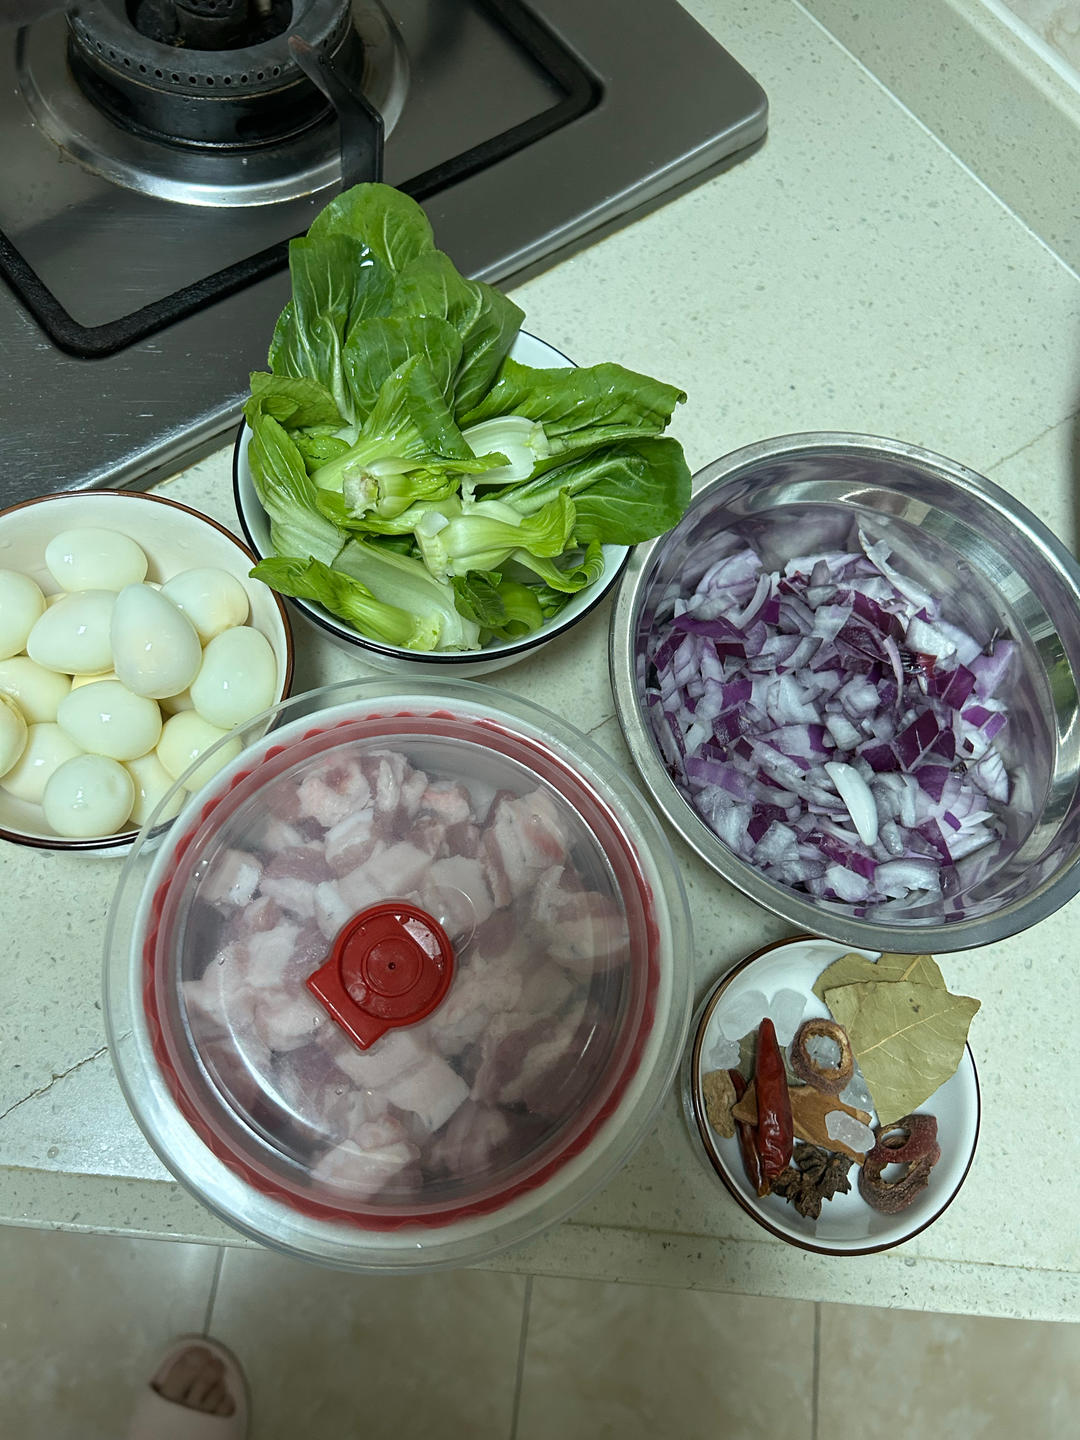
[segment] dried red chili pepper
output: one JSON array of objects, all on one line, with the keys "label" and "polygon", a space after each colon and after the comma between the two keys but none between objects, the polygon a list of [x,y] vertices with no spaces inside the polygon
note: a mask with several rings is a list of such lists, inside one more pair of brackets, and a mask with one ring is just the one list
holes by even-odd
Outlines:
[{"label": "dried red chili pepper", "polygon": [[783,1057],[776,1038],[773,1022],[766,1017],[760,1024],[757,1038],[755,1064],[755,1083],[758,1117],[755,1140],[767,1193],[769,1184],[785,1170],[792,1157],[794,1136],[792,1115]]},{"label": "dried red chili pepper", "polygon": [[[758,1195],[765,1193],[761,1188],[763,1183],[760,1160],[755,1143],[755,1127],[744,1121],[738,1121],[737,1126],[737,1134],[745,1171],[750,1184]],[[731,1069],[728,1073],[734,1086],[737,1100],[741,1099],[746,1092],[747,1086],[745,1079],[737,1069]]]}]

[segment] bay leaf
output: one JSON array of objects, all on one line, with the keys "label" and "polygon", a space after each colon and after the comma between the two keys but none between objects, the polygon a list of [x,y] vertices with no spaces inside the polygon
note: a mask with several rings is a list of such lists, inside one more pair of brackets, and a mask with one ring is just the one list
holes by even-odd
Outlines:
[{"label": "bay leaf", "polygon": [[856,953],[849,953],[839,958],[823,971],[813,987],[813,993],[824,1002],[826,990],[860,982],[891,983],[906,981],[945,988],[945,983],[939,968],[931,955],[883,954],[875,963]]},{"label": "bay leaf", "polygon": [[874,1103],[879,1125],[890,1125],[925,1102],[956,1070],[962,1057],[971,1020],[980,1007],[978,999],[950,994],[943,986],[897,981],[886,984],[859,982],[831,988],[825,992],[825,1003],[846,1032]]}]

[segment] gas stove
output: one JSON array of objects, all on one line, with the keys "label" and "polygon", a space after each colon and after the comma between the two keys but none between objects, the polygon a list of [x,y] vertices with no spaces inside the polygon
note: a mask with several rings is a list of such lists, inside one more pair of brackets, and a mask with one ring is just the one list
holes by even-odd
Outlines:
[{"label": "gas stove", "polygon": [[218,446],[237,420],[251,369],[262,367],[274,320],[288,296],[287,244],[343,185],[380,177],[423,202],[441,245],[465,273],[509,287],[747,154],[765,134],[767,107],[761,87],[672,0],[629,6],[614,0],[240,0],[82,0],[78,9],[0,36],[0,505],[54,490],[153,483]]}]

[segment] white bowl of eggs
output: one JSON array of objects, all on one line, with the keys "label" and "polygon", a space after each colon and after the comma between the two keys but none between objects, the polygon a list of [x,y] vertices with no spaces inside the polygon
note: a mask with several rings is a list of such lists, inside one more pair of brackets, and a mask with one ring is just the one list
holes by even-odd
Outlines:
[{"label": "white bowl of eggs", "polygon": [[168,824],[213,771],[233,758],[233,745],[223,744],[201,765],[200,756],[289,694],[293,664],[292,635],[281,599],[248,573],[256,561],[244,544],[215,521],[164,497],[128,491],[102,491],[44,497],[0,512],[0,839],[29,846],[82,853],[124,854],[144,823]]}]

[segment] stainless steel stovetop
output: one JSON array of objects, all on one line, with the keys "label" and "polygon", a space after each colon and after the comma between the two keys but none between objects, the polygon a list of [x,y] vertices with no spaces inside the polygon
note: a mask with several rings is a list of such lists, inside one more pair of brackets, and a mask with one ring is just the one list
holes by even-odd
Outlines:
[{"label": "stainless steel stovetop", "polygon": [[[298,139],[248,152],[181,148],[123,130],[87,100],[68,73],[66,19],[56,15],[16,33],[0,31],[0,272],[0,409],[0,505],[54,490],[152,483],[221,444],[238,417],[250,370],[262,367],[274,320],[289,293],[283,243],[302,230],[341,184],[339,128],[334,120],[307,130]],[[353,0],[353,22],[364,43],[363,90],[381,113],[387,134],[384,177],[424,202],[440,244],[463,270],[491,282],[515,283],[744,155],[765,134],[767,109],[761,87],[672,0],[636,5],[604,0]]]}]

